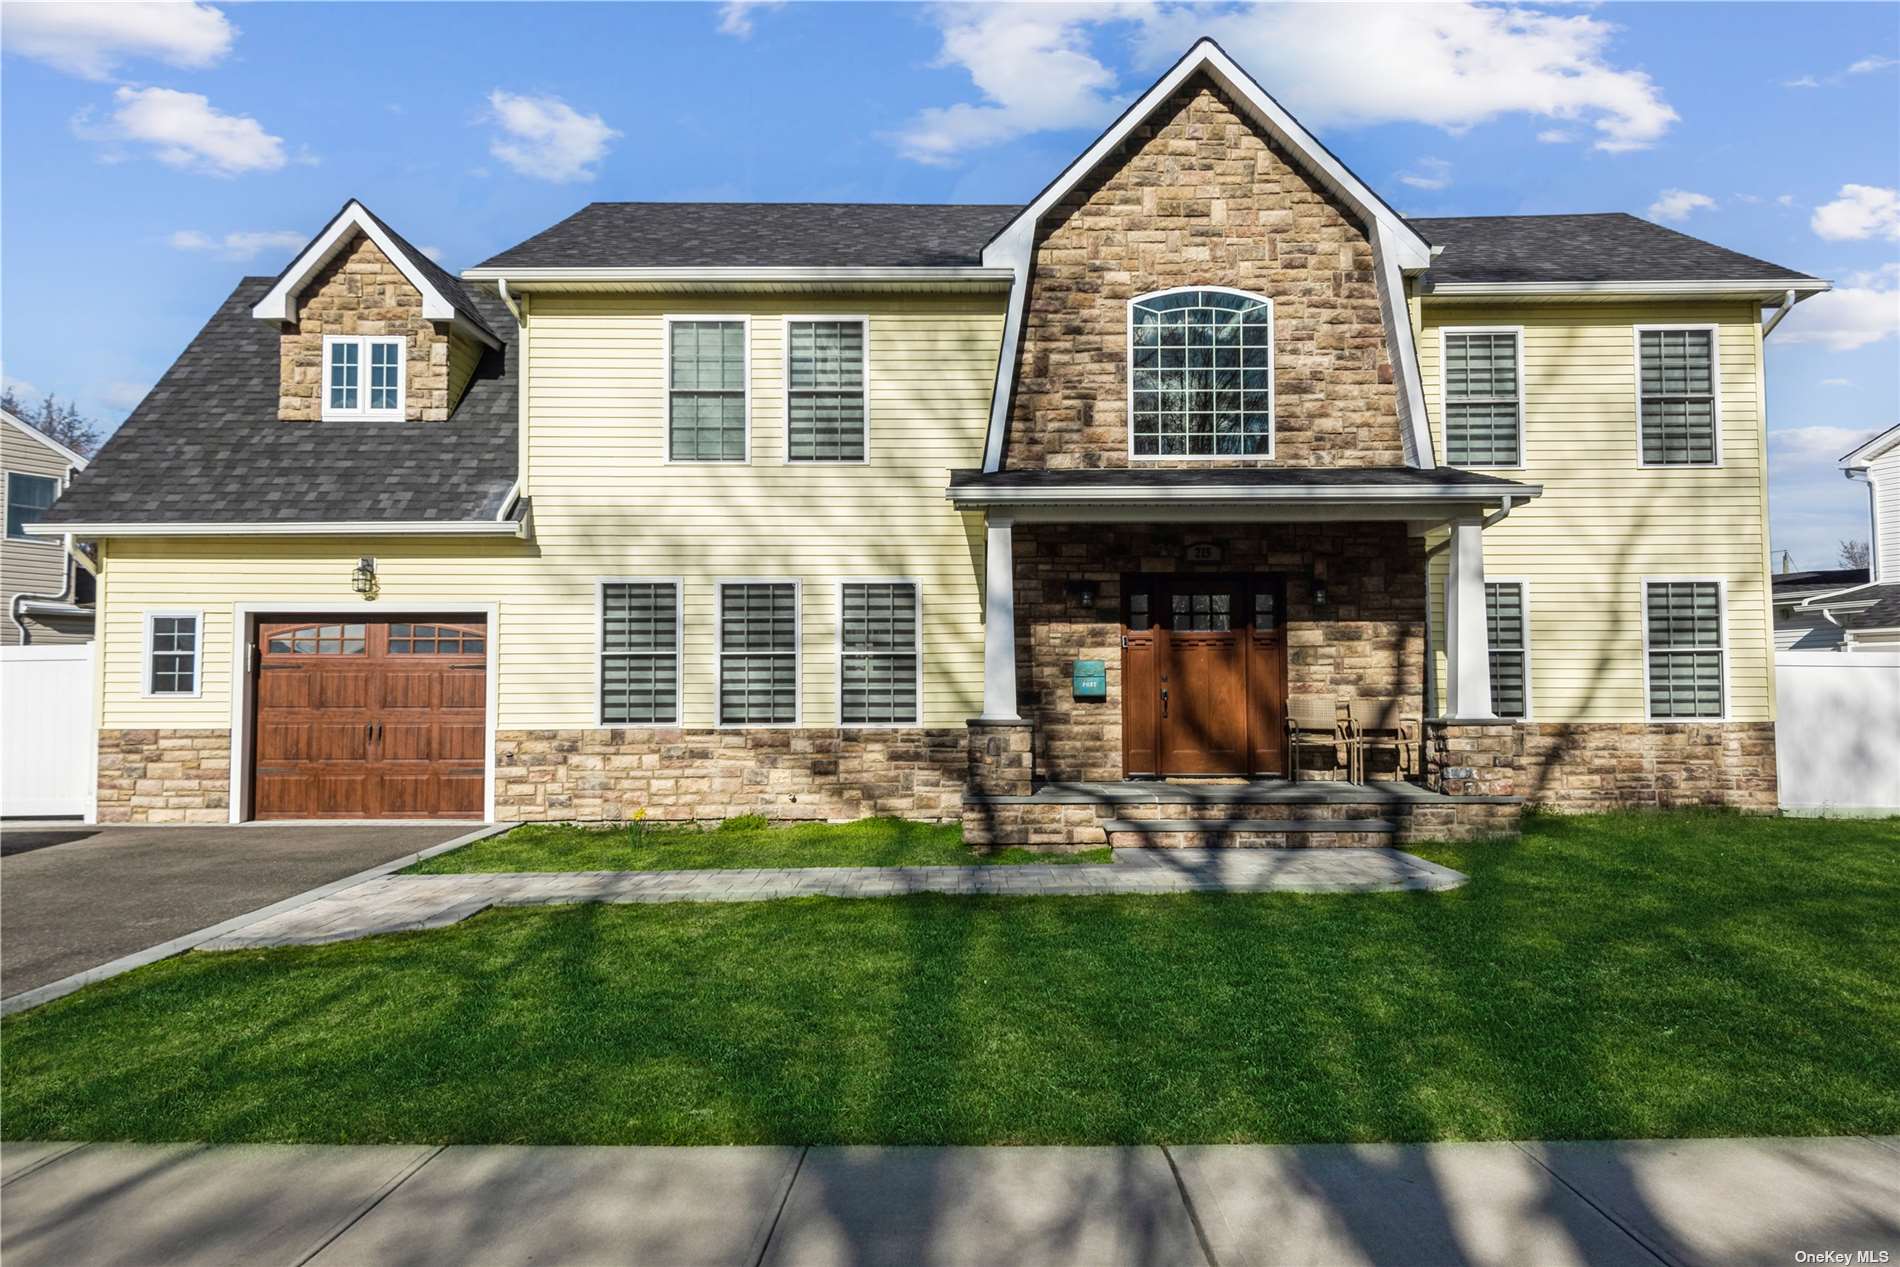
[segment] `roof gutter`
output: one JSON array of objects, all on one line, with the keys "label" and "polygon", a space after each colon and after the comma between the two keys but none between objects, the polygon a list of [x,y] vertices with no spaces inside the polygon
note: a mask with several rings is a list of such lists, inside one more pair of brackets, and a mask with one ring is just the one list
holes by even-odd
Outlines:
[{"label": "roof gutter", "polygon": [[478,521],[384,521],[187,523],[109,522],[42,524],[26,525],[25,530],[33,536],[81,536],[89,538],[140,537],[305,536],[438,536],[451,537],[526,536],[522,522],[482,520]]},{"label": "roof gutter", "polygon": [[964,283],[1000,289],[1012,280],[1011,270],[976,266],[875,267],[871,266],[685,266],[646,267],[473,267],[460,274],[465,281],[512,283],[518,290],[537,285],[622,283],[627,284],[767,284],[818,283],[873,284]]},{"label": "roof gutter", "polygon": [[1773,298],[1788,293],[1806,297],[1832,289],[1831,283],[1818,279],[1789,280],[1785,279],[1759,280],[1741,279],[1704,281],[1668,280],[1525,282],[1430,282],[1422,292],[1425,298],[1592,295],[1721,296]]}]

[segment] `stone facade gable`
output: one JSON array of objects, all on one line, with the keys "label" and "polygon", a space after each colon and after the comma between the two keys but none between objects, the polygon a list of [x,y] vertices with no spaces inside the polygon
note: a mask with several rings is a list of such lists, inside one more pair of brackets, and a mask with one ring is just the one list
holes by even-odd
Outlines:
[{"label": "stone facade gable", "polygon": [[1139,459],[1145,465],[1395,466],[1405,464],[1394,378],[1376,287],[1373,249],[1364,227],[1247,120],[1206,76],[1195,76],[1130,135],[1129,141],[1044,218],[1035,248],[1004,461],[1013,470],[1128,466],[1128,302],[1138,295],[1179,286],[1223,286],[1259,293],[1274,300],[1275,458]]},{"label": "stone facade gable", "polygon": [[280,346],[280,418],[290,421],[320,420],[323,384],[323,337],[327,334],[402,334],[407,338],[405,417],[411,421],[446,421],[454,404],[451,389],[452,336],[445,323],[432,322],[422,316],[422,295],[369,237],[360,233],[310,280],[297,299],[297,321],[282,332]]}]

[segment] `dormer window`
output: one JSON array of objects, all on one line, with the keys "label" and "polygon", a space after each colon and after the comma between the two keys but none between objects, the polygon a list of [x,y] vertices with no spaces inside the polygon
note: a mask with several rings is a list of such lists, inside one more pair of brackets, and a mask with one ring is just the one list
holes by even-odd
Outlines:
[{"label": "dormer window", "polygon": [[405,346],[402,337],[325,335],[324,340],[324,387],[322,417],[326,420],[398,419],[405,416],[404,402]]},{"label": "dormer window", "polygon": [[1272,301],[1260,296],[1223,288],[1197,287],[1166,291],[1135,298],[1130,305],[1130,454],[1136,458],[1271,457],[1273,444]]}]

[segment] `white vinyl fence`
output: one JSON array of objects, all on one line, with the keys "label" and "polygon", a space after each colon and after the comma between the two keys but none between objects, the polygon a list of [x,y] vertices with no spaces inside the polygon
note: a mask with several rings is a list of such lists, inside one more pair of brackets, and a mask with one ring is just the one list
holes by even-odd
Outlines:
[{"label": "white vinyl fence", "polygon": [[1900,652],[1783,651],[1776,655],[1778,768],[1781,806],[1788,811],[1900,812]]},{"label": "white vinyl fence", "polygon": [[81,644],[0,648],[0,817],[90,815],[92,811],[96,755],[92,702],[94,642]]}]

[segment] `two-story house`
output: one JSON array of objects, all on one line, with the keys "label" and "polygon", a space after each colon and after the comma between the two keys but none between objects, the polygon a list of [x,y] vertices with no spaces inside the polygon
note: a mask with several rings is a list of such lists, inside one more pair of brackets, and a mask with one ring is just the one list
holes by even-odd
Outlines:
[{"label": "two-story house", "polygon": [[[596,204],[455,278],[354,201],[277,278],[246,278],[42,525],[95,543],[100,589],[100,817],[115,820],[442,816],[497,819],[962,816],[970,840],[1060,844],[1135,838],[1337,844],[1509,829],[1522,803],[1776,805],[1762,371],[1763,308],[1781,314],[1826,283],[1623,215],[1407,220],[1210,42],[1200,42],[1028,205]],[[1404,736],[1357,787],[1335,777],[1349,755],[1319,744],[1320,782],[1294,785],[1287,719],[1325,714]]]},{"label": "two-story house", "polygon": [[79,568],[62,540],[32,535],[27,530],[44,516],[76,473],[85,469],[87,458],[5,410],[0,408],[0,510],[6,518],[5,536],[0,542],[0,645],[83,643],[93,637],[92,574]]}]

